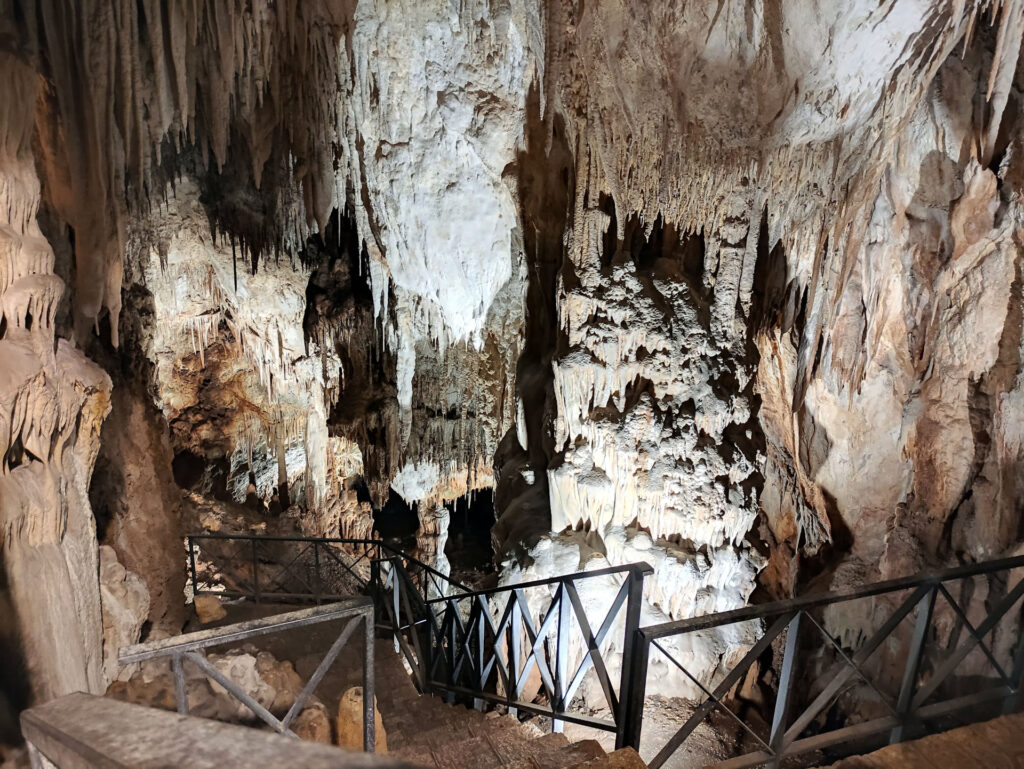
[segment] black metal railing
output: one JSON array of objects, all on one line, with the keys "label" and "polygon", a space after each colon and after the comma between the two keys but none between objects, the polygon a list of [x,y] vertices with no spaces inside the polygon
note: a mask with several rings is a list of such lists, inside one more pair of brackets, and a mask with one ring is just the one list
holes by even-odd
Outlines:
[{"label": "black metal railing", "polygon": [[[639,624],[644,578],[654,572],[647,563],[636,563],[464,594],[427,600],[428,634],[427,684],[432,691],[503,704],[511,710],[551,717],[554,731],[560,731],[563,720],[617,733],[617,747],[626,746],[628,715],[625,710],[636,680],[629,663],[634,657],[630,647]],[[599,718],[574,711],[572,702],[589,671],[593,669],[604,703],[588,701],[588,708],[606,709],[610,717]],[[582,585],[599,587],[589,595],[589,613],[580,594]],[[538,672],[533,690],[527,689],[532,671]],[[610,655],[606,652],[616,639],[619,654]],[[622,661],[618,677],[614,675],[614,666]]]},{"label": "black metal railing", "polygon": [[[894,742],[927,728],[942,727],[938,719],[969,709],[972,720],[989,715],[984,704],[1016,707],[1024,677],[1024,635],[1020,634],[1024,557],[1006,559],[652,626],[639,626],[644,579],[653,570],[646,564],[633,564],[478,591],[456,583],[439,571],[380,541],[197,534],[189,539],[189,554],[203,552],[209,568],[192,567],[193,591],[245,596],[256,599],[323,600],[353,586],[373,597],[377,628],[386,630],[408,662],[420,691],[551,717],[555,730],[565,721],[616,732],[616,744],[640,749],[645,702],[671,684],[670,696],[689,699],[693,709],[668,741],[643,751],[653,769],[688,747],[696,730],[717,714],[724,720],[711,728],[734,728],[739,754],[719,765],[729,769],[766,764],[776,767],[782,758],[824,750],[844,752],[882,734]],[[249,568],[226,567],[210,547],[232,540],[236,559],[249,557]],[[585,714],[574,700],[588,679],[591,709],[597,693],[608,716]],[[746,705],[738,689],[755,681],[761,703]],[[862,626],[851,628],[849,617],[863,617]],[[660,670],[659,682],[648,680],[652,669]]]},{"label": "black metal railing", "polygon": [[[252,713],[279,733],[295,736],[290,727],[356,630],[362,625],[364,632],[363,687],[363,714],[364,750],[372,753],[374,749],[374,664],[373,647],[374,607],[370,597],[357,597],[340,602],[238,623],[126,647],[120,650],[119,663],[125,665],[170,657],[175,684],[176,703],[179,714],[189,715],[189,704],[184,663],[192,664],[246,706]],[[282,718],[278,718],[209,660],[204,651],[210,647],[246,641],[256,637],[346,619],[345,624],[310,678]]]},{"label": "black metal railing", "polygon": [[[250,598],[257,601],[302,600],[318,601],[339,597],[343,591],[368,593],[374,600],[377,627],[392,633],[396,650],[405,656],[420,691],[472,701],[479,708],[488,702],[552,718],[553,730],[560,730],[565,720],[616,733],[619,745],[625,745],[631,688],[637,680],[631,668],[631,648],[639,622],[644,579],[653,569],[644,562],[473,592],[432,567],[380,541],[220,534],[189,535],[187,543],[193,593]],[[593,717],[573,707],[573,699],[592,670],[609,717]],[[605,599],[594,601],[591,588],[599,585]],[[610,659],[606,649],[614,643],[619,653]],[[590,611],[585,607],[581,592],[589,597]]]},{"label": "black metal railing", "polygon": [[392,560],[403,565],[412,582],[425,595],[432,591],[437,595],[453,592],[469,592],[469,588],[460,584],[441,572],[380,540],[286,536],[259,536],[235,534],[212,533],[189,535],[186,539],[190,585],[194,595],[210,594],[228,598],[249,598],[258,602],[319,602],[334,600],[367,592],[374,578],[374,564]]},{"label": "black metal railing", "polygon": [[[635,700],[628,708],[626,743],[639,747],[649,669],[653,661],[678,670],[699,697],[689,717],[649,761],[651,769],[658,769],[675,753],[685,750],[696,729],[714,714],[736,730],[739,755],[715,765],[721,769],[766,765],[777,767],[782,758],[833,748],[838,745],[856,746],[881,735],[896,743],[945,717],[969,711],[968,720],[973,721],[1018,708],[1024,669],[1024,635],[1020,631],[1024,576],[1024,556],[883,582],[848,591],[782,601],[637,629],[635,645],[637,685],[630,690]],[[702,640],[711,645],[723,628],[754,624],[758,639],[736,663],[724,665],[710,681],[703,670],[690,670],[680,642]],[[775,697],[769,720],[746,717],[736,690],[758,664],[775,671],[775,684],[768,688],[768,699]],[[856,617],[854,601],[869,602],[860,613],[873,622],[844,640],[829,632],[842,615]],[[863,721],[853,722],[848,716],[860,710]],[[862,716],[869,709],[885,715]]]}]

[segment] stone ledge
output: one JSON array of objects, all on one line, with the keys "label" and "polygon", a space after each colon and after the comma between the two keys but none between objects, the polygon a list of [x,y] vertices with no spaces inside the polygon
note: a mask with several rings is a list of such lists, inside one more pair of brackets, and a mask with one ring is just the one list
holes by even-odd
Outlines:
[{"label": "stone ledge", "polygon": [[75,693],[25,711],[21,718],[23,733],[28,742],[60,769],[168,769],[173,766],[194,769],[251,769],[255,767],[300,766],[310,769],[411,769],[411,765],[385,757],[348,752],[333,747],[301,741],[253,728],[226,724],[82,693]]}]

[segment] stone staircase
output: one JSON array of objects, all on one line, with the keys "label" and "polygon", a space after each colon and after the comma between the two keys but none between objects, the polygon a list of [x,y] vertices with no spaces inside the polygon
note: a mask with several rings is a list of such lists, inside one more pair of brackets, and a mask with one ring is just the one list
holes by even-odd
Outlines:
[{"label": "stone staircase", "polygon": [[595,739],[571,743],[563,734],[542,732],[534,726],[521,723],[513,716],[481,712],[457,705],[448,705],[441,698],[419,694],[390,641],[379,641],[375,657],[377,702],[387,737],[388,755],[421,767],[441,769],[607,769],[646,769],[646,765],[632,749],[624,749],[608,754]]}]

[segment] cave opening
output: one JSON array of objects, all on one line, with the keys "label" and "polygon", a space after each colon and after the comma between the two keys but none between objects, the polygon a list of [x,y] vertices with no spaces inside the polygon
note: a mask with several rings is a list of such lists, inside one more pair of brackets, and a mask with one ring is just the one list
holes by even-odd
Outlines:
[{"label": "cave opening", "polygon": [[384,540],[399,540],[404,544],[408,544],[411,540],[413,547],[416,533],[419,527],[419,520],[416,508],[408,503],[394,490],[390,488],[388,498],[382,506],[373,508],[374,531]]},{"label": "cave opening", "polygon": [[494,556],[491,533],[495,520],[494,495],[490,488],[471,492],[445,504],[449,511],[448,536],[444,552],[451,566],[453,579],[466,584],[475,584],[481,577],[494,571]]}]

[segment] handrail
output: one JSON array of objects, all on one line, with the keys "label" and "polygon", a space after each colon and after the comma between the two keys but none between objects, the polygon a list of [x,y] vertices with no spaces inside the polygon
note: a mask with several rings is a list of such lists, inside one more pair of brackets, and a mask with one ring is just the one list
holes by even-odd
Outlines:
[{"label": "handrail", "polygon": [[[191,662],[279,733],[295,737],[290,727],[360,623],[364,627],[363,714],[364,750],[372,753],[374,749],[374,603],[370,597],[358,597],[345,601],[190,633],[126,647],[118,654],[121,665],[169,657],[175,682],[177,708],[179,713],[188,715],[187,679],[184,674],[184,661]],[[283,718],[279,719],[209,661],[203,652],[206,648],[344,618],[350,618]]]},{"label": "handrail", "polygon": [[[745,736],[756,749],[716,765],[722,769],[738,769],[755,766],[777,767],[781,759],[888,732],[890,743],[899,742],[930,719],[970,709],[1001,701],[1003,713],[1018,708],[1024,685],[1024,634],[1017,625],[1010,667],[1003,668],[985,639],[1024,597],[1024,574],[1014,583],[1010,573],[1024,568],[1024,555],[934,571],[849,589],[773,602],[635,629],[636,675],[627,741],[639,747],[652,646],[702,694],[691,716],[647,763],[654,769],[662,767],[712,712],[722,711],[745,730]],[[689,671],[688,646],[672,648],[665,640],[715,632],[719,628],[750,622],[758,623],[760,639],[714,685],[702,680],[702,670]],[[727,705],[732,691],[773,645],[782,646],[782,659],[776,674],[776,699],[767,734],[760,734]],[[887,617],[856,650],[845,647],[812,612],[849,601],[896,595],[903,594],[889,604],[874,607],[887,609]],[[807,737],[808,728],[823,718],[858,677],[872,690],[875,703],[886,706],[890,714],[839,728],[822,723]],[[958,664],[976,649],[982,652],[996,674],[994,685],[983,684],[981,675],[971,679],[970,693],[944,692],[945,699],[932,702],[932,696],[951,681]],[[883,692],[886,684],[868,664],[896,642],[908,650],[897,692]],[[1003,574],[1007,576],[996,578],[983,606],[962,606],[946,584],[954,581]],[[801,687],[810,701],[796,702],[795,690],[800,662],[808,658],[818,665],[807,685]],[[833,669],[822,667],[825,655],[808,650],[808,636],[833,653]],[[902,622],[915,615],[908,633],[901,634]],[[984,617],[971,621],[968,610],[984,610]],[[934,621],[945,604],[944,622]],[[796,718],[790,713],[800,704]]]},{"label": "handrail", "polygon": [[[552,731],[560,731],[565,720],[616,733],[616,747],[625,747],[635,678],[632,672],[632,646],[640,618],[644,578],[654,572],[649,564],[641,562],[557,576],[426,601],[427,636],[423,676],[430,691],[472,698],[479,708],[484,701],[503,704],[512,712],[522,711],[552,718]],[[594,675],[611,718],[593,717],[572,709],[571,705],[586,676]],[[615,590],[607,593],[608,606],[586,608],[577,585],[596,578],[622,576]],[[613,676],[605,649],[622,622],[621,668],[617,681]],[[528,589],[553,588],[535,615],[525,595]],[[539,675],[539,692],[526,689],[533,668]],[[538,692],[546,695],[547,705],[533,702]]]},{"label": "handrail", "polygon": [[462,600],[482,596],[489,596],[504,592],[508,592],[546,586],[556,586],[563,582],[627,572],[639,576],[649,576],[654,573],[654,568],[645,562],[635,562],[618,566],[613,566],[591,571],[584,571],[521,583],[517,583],[463,593],[458,595],[444,596],[428,600],[427,604],[441,603],[453,600]]},{"label": "handrail", "polygon": [[[639,748],[652,646],[665,656],[705,696],[692,715],[649,763],[658,769],[714,709],[725,710],[761,748],[721,764],[724,769],[737,769],[766,762],[773,767],[784,757],[887,731],[892,742],[901,740],[910,729],[929,719],[1000,699],[1006,708],[1015,707],[1024,688],[1024,634],[1019,634],[1012,666],[1005,671],[983,640],[1024,596],[1024,577],[987,603],[988,616],[975,627],[946,585],[952,581],[1024,569],[1024,555],[944,569],[837,591],[809,595],[718,613],[640,627],[640,608],[644,578],[654,571],[645,563],[627,564],[481,590],[468,589],[432,567],[379,540],[212,533],[189,536],[190,540],[252,540],[254,561],[258,542],[297,542],[321,546],[335,544],[364,547],[370,568],[369,580],[358,579],[374,598],[379,627],[388,628],[413,670],[421,691],[471,698],[479,708],[486,701],[551,718],[555,731],[566,720],[616,732],[616,745]],[[757,623],[759,639],[713,689],[685,667],[665,641],[741,623]],[[778,694],[769,734],[762,738],[725,705],[732,689],[776,642],[784,646],[781,667],[776,676]],[[845,602],[902,593],[909,593],[858,650],[846,649],[811,612]],[[800,637],[814,627],[842,665],[797,718],[789,718],[798,657],[805,644]],[[888,705],[891,715],[803,737],[805,730],[831,707],[856,674]],[[909,650],[898,697],[890,704],[863,666],[896,635],[902,621],[915,613],[912,637],[906,640]],[[928,700],[974,648],[983,651],[1000,675],[998,686],[935,703]],[[592,626],[576,586],[580,580],[625,575],[605,617]],[[944,600],[967,639],[952,645],[927,669],[927,651],[937,600]],[[586,674],[598,676],[613,720],[608,721],[568,710],[573,694]],[[625,606],[621,678],[616,692],[600,648]],[[550,587],[550,602],[533,619],[523,591]],[[534,703],[522,685],[533,667],[539,675],[549,704]],[[575,672],[568,670],[572,633],[582,634],[582,644],[573,654],[583,656]],[[431,597],[430,579],[438,593],[461,592]],[[421,570],[423,578],[419,584],[409,570]],[[259,601],[259,578],[254,576],[256,597]]]},{"label": "handrail", "polygon": [[[470,588],[460,583],[431,566],[396,548],[379,539],[340,538],[299,536],[238,534],[217,532],[188,534],[187,538],[191,558],[193,543],[205,540],[240,541],[256,543],[287,543],[292,542],[310,544],[315,546],[342,545],[362,546],[368,551],[373,549],[390,553],[392,557],[399,557],[408,562],[414,564],[416,568],[445,581],[450,587],[465,593],[471,592]],[[193,589],[197,591],[198,583],[194,561],[191,566]],[[363,554],[357,562],[367,555]],[[295,597],[293,594],[286,597]]]},{"label": "handrail", "polygon": [[124,647],[119,652],[119,664],[125,665],[223,644],[240,641],[266,634],[280,632],[344,617],[372,610],[373,605],[372,598],[360,596],[340,602],[271,616],[193,632]]},{"label": "handrail", "polygon": [[939,570],[926,571],[914,576],[898,578],[849,589],[832,591],[748,606],[739,609],[646,626],[641,629],[645,637],[653,639],[747,621],[768,618],[796,610],[822,607],[838,603],[975,576],[1024,567],[1024,555]]},{"label": "handrail", "polygon": [[[194,556],[196,545],[206,540],[251,542],[251,551],[242,557],[251,561],[252,577],[244,577],[232,572],[227,564],[220,565],[250,592],[217,591],[224,595],[251,595],[257,600],[278,597],[321,598],[318,547],[336,544],[366,548],[358,560],[369,559],[369,580],[358,577],[361,588],[374,597],[378,627],[392,632],[396,650],[404,655],[422,692],[469,698],[481,709],[485,701],[504,704],[513,712],[520,710],[551,717],[553,730],[560,731],[565,720],[615,732],[618,747],[625,746],[634,683],[632,644],[639,625],[644,579],[654,571],[647,563],[632,563],[481,590],[471,590],[428,565],[379,540],[214,533],[188,536],[194,591],[200,593]],[[316,573],[315,588],[308,593],[273,593],[263,589],[259,574],[261,542],[312,545]],[[588,617],[576,584],[607,577],[619,577],[617,591],[609,595],[610,604],[604,617]],[[598,679],[612,720],[586,715],[569,709],[573,698],[588,673]],[[621,675],[613,681],[604,657],[612,631],[622,633]],[[523,591],[545,587],[553,588],[547,607],[534,618]],[[536,704],[526,686],[532,668],[538,670],[549,704]],[[284,574],[307,552],[302,549],[283,569]]]}]

